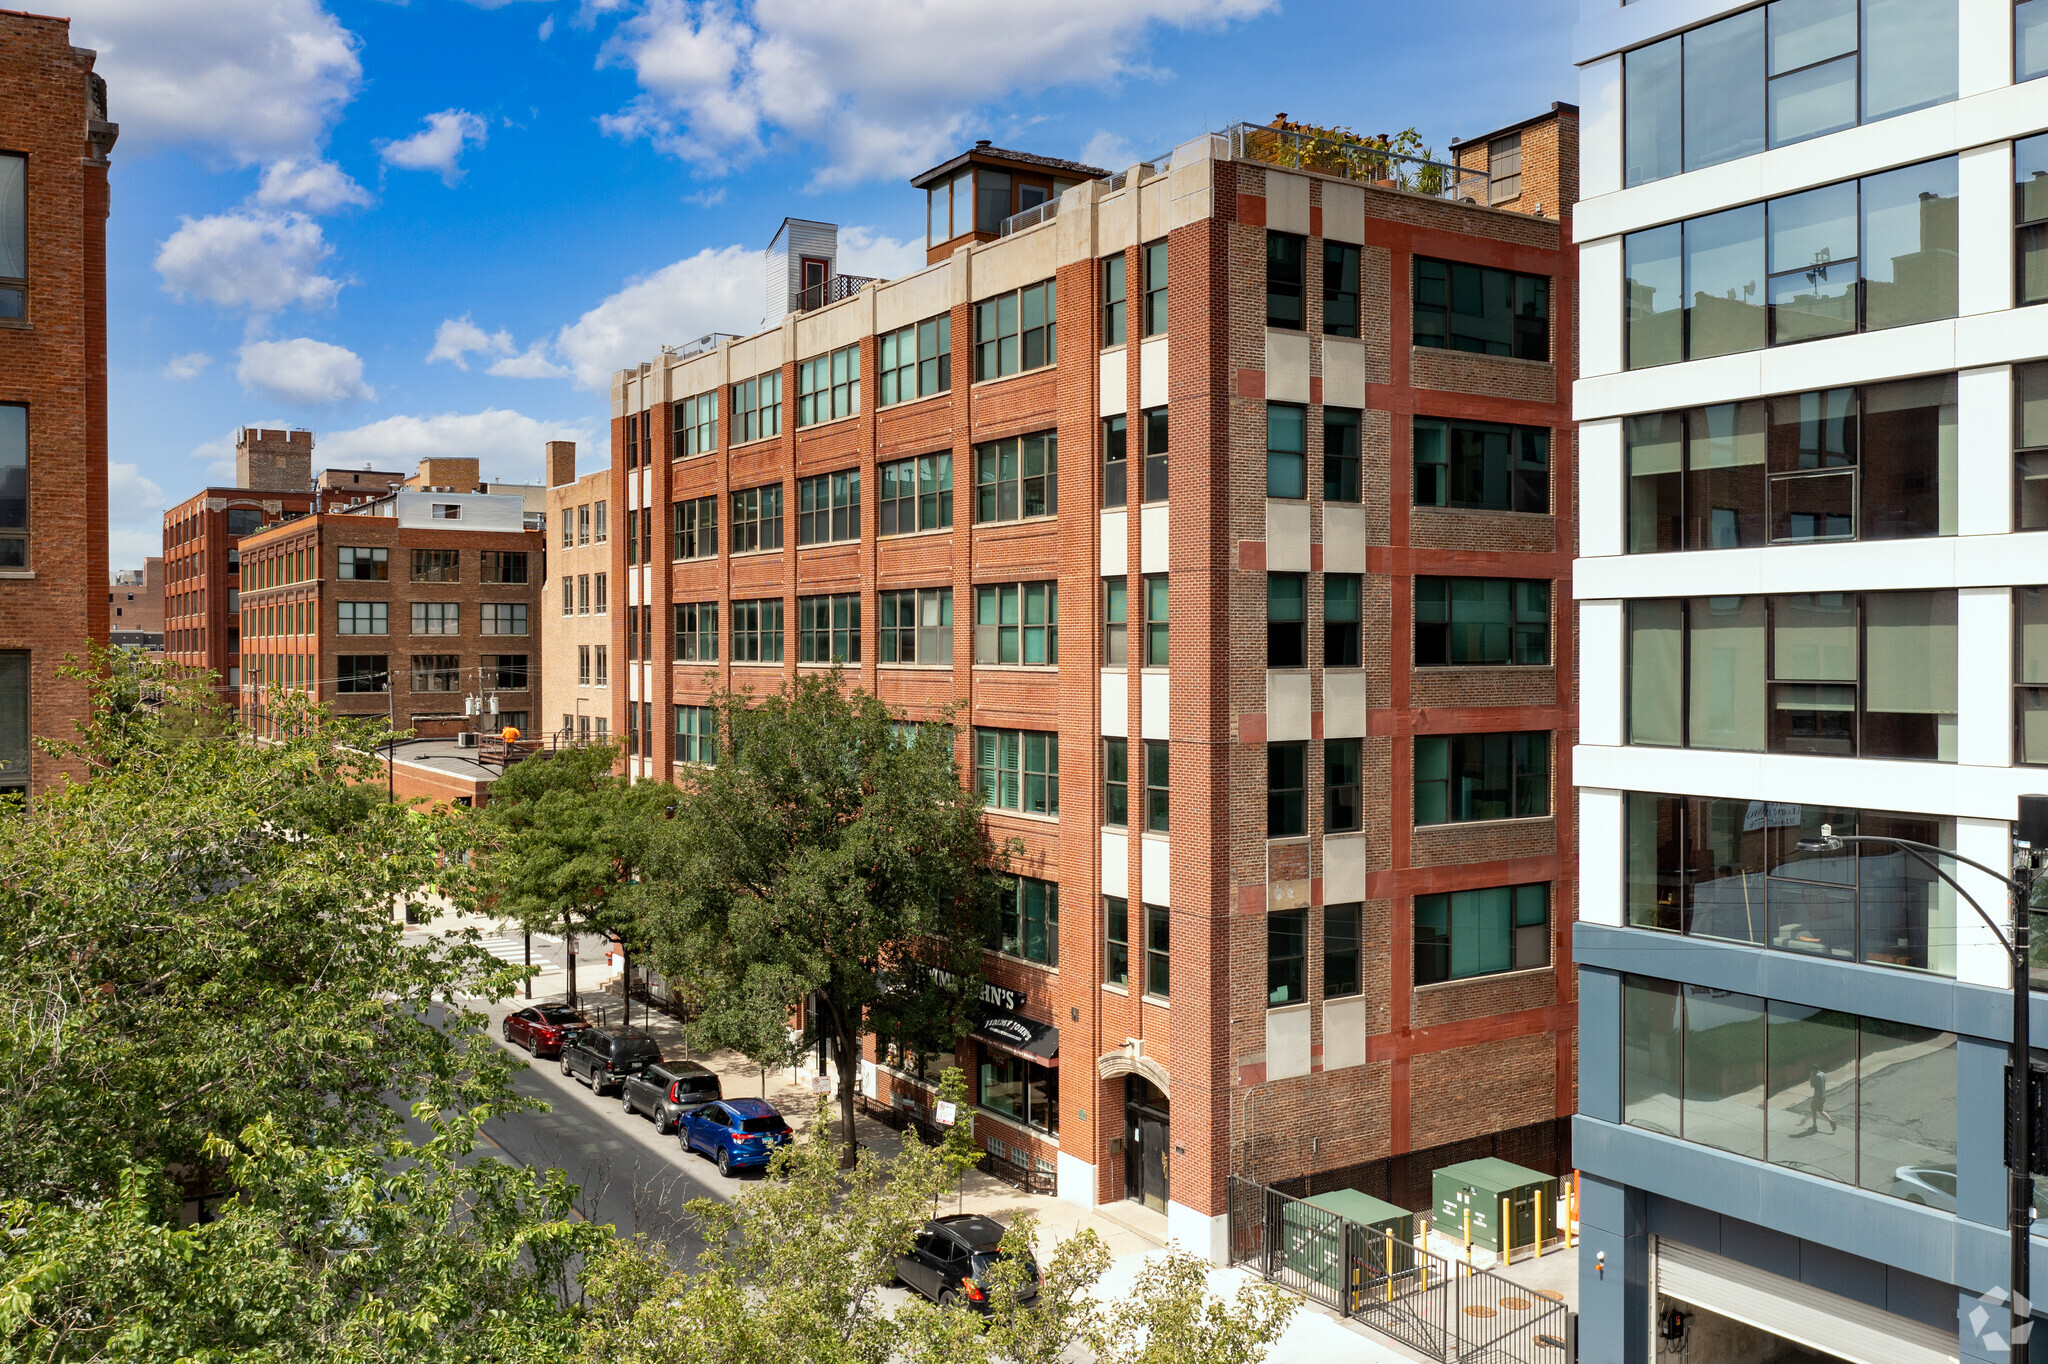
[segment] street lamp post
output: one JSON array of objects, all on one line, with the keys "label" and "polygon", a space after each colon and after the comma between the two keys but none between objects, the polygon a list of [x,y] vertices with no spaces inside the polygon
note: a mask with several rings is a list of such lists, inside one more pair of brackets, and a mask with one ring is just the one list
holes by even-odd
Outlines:
[{"label": "street lamp post", "polygon": [[[1905,838],[1833,834],[1831,825],[1822,825],[1820,838],[1798,839],[1797,849],[1808,852],[1834,852],[1849,844],[1884,844],[1900,848],[1933,871],[1973,908],[2006,952],[2012,974],[2013,1010],[2009,1056],[2011,1079],[2007,1088],[2008,1208],[2011,1245],[2010,1348],[2015,1357],[2025,1353],[2031,1325],[2030,1280],[2030,1244],[2033,1209],[2032,1152],[2033,1148],[2029,962],[2031,895],[2037,875],[2036,857],[2048,852],[2048,796],[2021,796],[2009,875],[1947,849]],[[1994,877],[2007,888],[2013,905],[2009,937],[1972,896],[1934,858],[1946,857]]]}]

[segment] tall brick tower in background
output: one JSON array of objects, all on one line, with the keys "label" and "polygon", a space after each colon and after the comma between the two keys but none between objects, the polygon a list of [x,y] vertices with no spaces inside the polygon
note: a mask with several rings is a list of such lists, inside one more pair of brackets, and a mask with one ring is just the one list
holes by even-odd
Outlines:
[{"label": "tall brick tower in background", "polygon": [[273,430],[248,427],[238,431],[236,446],[236,485],[245,490],[304,492],[311,486],[313,434],[305,430]]},{"label": "tall brick tower in background", "polygon": [[67,735],[88,704],[86,688],[56,675],[64,659],[108,638],[105,256],[109,154],[119,128],[107,120],[106,84],[93,73],[96,53],[71,46],[68,20],[0,10],[0,791],[42,793],[59,780],[63,767],[34,749],[33,737]]}]

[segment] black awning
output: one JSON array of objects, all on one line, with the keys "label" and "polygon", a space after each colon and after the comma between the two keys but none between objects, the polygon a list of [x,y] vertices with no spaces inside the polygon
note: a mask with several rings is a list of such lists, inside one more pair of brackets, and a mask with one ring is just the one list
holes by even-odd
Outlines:
[{"label": "black awning", "polygon": [[981,1010],[972,1037],[999,1049],[1047,1064],[1055,1063],[1059,1046],[1059,1034],[1056,1026],[1031,1020],[1006,1010],[989,1008]]}]

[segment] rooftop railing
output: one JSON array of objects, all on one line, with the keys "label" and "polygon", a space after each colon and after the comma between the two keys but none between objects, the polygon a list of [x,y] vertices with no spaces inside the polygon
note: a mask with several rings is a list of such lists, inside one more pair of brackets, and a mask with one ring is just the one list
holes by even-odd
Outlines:
[{"label": "rooftop railing", "polygon": [[[1149,179],[1169,171],[1172,166],[1172,152],[1140,164],[1141,179]],[[1104,178],[1102,182],[1105,186],[1104,193],[1112,193],[1123,188],[1128,180],[1130,168],[1127,168]]]},{"label": "rooftop railing", "polygon": [[1338,176],[1364,183],[1443,199],[1481,204],[1487,202],[1487,173],[1399,153],[1370,141],[1334,138],[1289,129],[1239,123],[1225,131],[1233,158]]},{"label": "rooftop railing", "polygon": [[1012,215],[1002,221],[999,227],[998,236],[1003,237],[1057,217],[1060,198],[1056,196],[1041,203]]},{"label": "rooftop railing", "polygon": [[821,283],[804,289],[798,296],[798,311],[808,312],[854,296],[868,284],[877,282],[877,278],[840,275],[833,275]]}]

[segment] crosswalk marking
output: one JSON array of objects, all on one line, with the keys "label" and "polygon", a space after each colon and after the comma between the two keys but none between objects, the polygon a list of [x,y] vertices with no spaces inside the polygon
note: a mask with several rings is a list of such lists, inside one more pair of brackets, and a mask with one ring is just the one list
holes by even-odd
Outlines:
[{"label": "crosswalk marking", "polygon": [[[515,933],[482,934],[477,941],[479,946],[500,960],[515,965],[526,965],[526,949],[524,937]],[[556,969],[545,953],[544,948],[560,944],[561,939],[554,935],[535,933],[532,937],[535,954],[534,964],[545,970]]]},{"label": "crosswalk marking", "polygon": [[[479,945],[499,959],[515,965],[525,965],[525,947],[523,938],[501,935],[489,935],[482,938]],[[548,963],[543,958],[540,964],[544,966]]]}]

